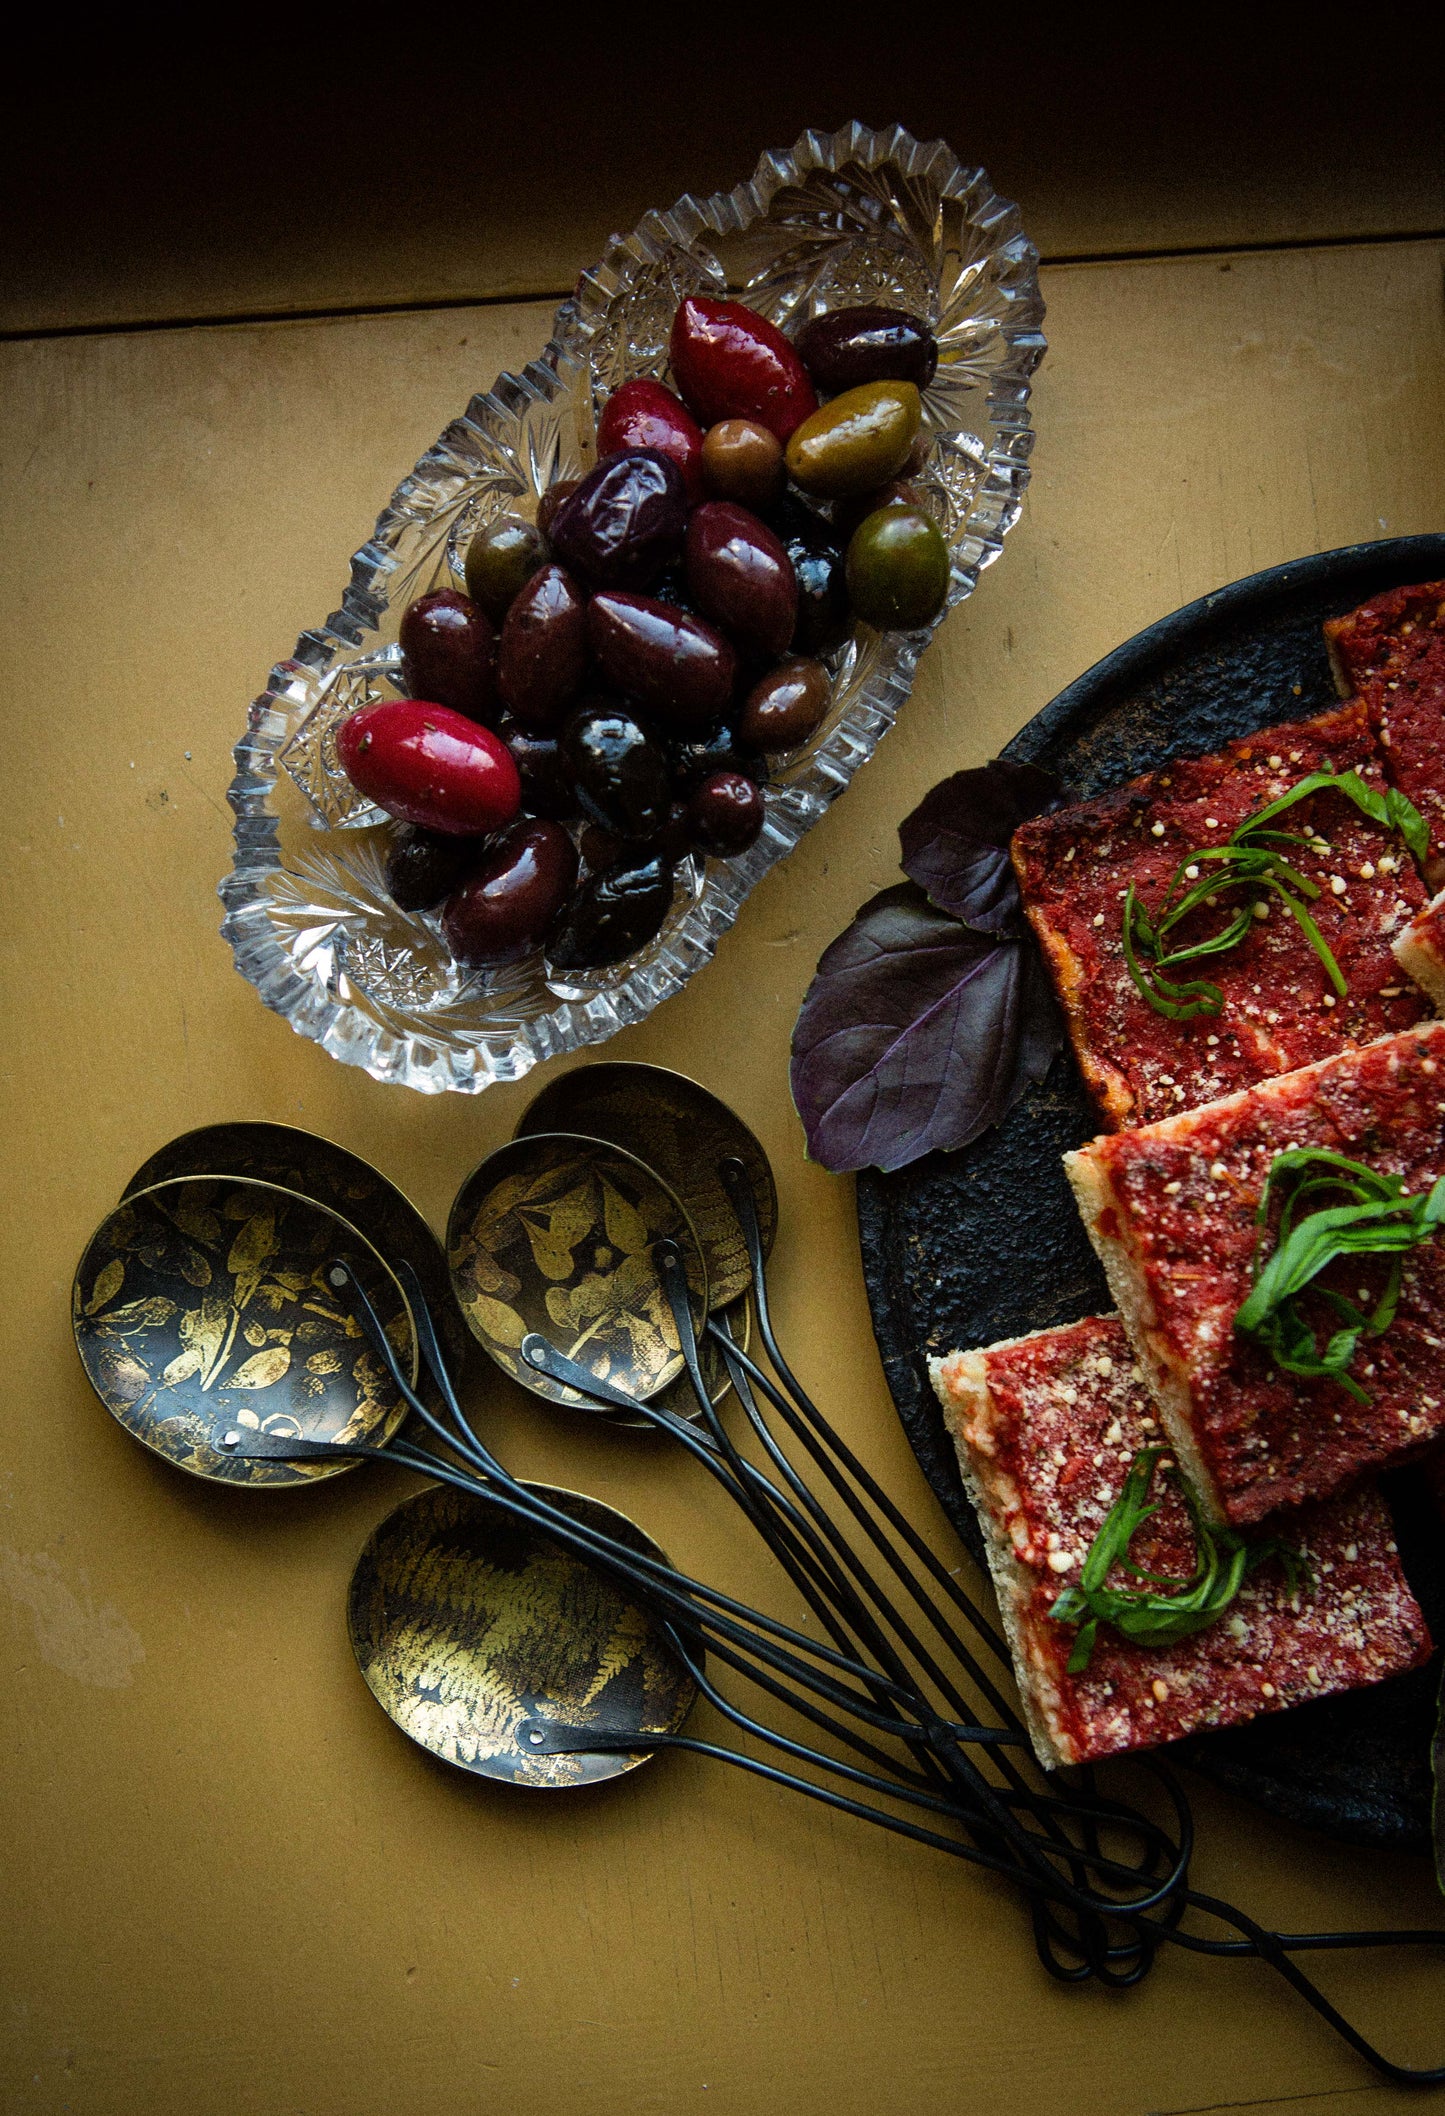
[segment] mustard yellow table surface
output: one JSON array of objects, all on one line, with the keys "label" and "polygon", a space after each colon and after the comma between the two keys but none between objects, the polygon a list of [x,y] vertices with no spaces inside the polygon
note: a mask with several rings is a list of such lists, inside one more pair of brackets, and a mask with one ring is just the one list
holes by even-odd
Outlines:
[{"label": "mustard yellow table surface", "polygon": [[[270,665],[338,601],[347,562],[393,485],[466,398],[541,345],[556,301],[614,220],[748,172],[760,148],[850,115],[946,134],[1020,197],[1049,254],[1034,483],[1003,557],[931,646],[900,724],[844,799],[752,897],[712,967],[604,1055],[679,1066],[730,1100],[773,1156],[783,1209],[775,1272],[782,1335],[814,1393],[951,1564],[966,1564],[914,1467],[879,1370],[858,1264],[852,1185],[808,1164],[786,1086],[789,1032],[818,956],[866,895],[896,878],[896,821],[944,772],[984,759],[1071,678],[1143,624],[1221,583],[1307,551],[1442,527],[1444,347],[1439,159],[1376,98],[1342,160],[1338,76],[1324,139],[1287,94],[1244,84],[1233,181],[1211,164],[1204,110],[1173,85],[1139,130],[1140,65],[1113,109],[1099,64],[1057,69],[1001,124],[980,48],[942,81],[918,55],[866,85],[857,53],[818,89],[796,71],[746,96],[725,65],[710,107],[693,54],[688,125],[675,106],[566,186],[550,180],[569,128],[516,92],[484,152],[445,103],[428,147],[387,186],[385,98],[318,75],[310,103],[226,104],[212,129],[155,89],[125,123],[87,87],[17,225],[3,321],[4,667],[4,1355],[0,1370],[0,2106],[18,2116],[430,2116],[437,2110],[553,2116],[886,2116],[905,2109],[1110,2116],[1252,2107],[1304,2116],[1420,2105],[1375,2081],[1263,1970],[1167,1955],[1137,1993],[1060,1992],[1039,1971],[1019,1905],[980,1875],[691,1756],[669,1756],[614,1787],[545,1797],[488,1786],[430,1761],[384,1719],[358,1677],[344,1631],[344,1590],[362,1540],[413,1480],[368,1470],[303,1495],[253,1498],[197,1485],[139,1451],[106,1416],[82,1378],[69,1331],[69,1281],[86,1238],[144,1156],[182,1129],[239,1116],[308,1126],[373,1159],[439,1225],[464,1173],[508,1135],[538,1082],[435,1100],[379,1085],[291,1034],[232,970],[214,887],[230,861],[229,752]],[[786,1608],[749,1533],[682,1458],[545,1411],[476,1358],[469,1385],[488,1434],[509,1465],[621,1504],[691,1570]],[[1197,1784],[1198,1879],[1284,1927],[1438,1922],[1442,1907],[1424,1860],[1338,1847]],[[1402,2058],[1445,2058],[1442,1962],[1364,1959],[1329,1966],[1327,1987]],[[316,129],[326,124],[348,176],[331,191]],[[282,211],[287,131],[307,137]],[[1226,126],[1229,79],[1205,82]]]}]

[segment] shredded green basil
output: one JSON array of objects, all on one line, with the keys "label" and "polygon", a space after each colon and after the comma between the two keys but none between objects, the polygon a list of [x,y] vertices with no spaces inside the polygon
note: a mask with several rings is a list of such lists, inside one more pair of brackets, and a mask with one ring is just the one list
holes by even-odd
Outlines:
[{"label": "shredded green basil", "polygon": [[[1233,1602],[1248,1575],[1272,1557],[1281,1561],[1292,1593],[1308,1574],[1300,1554],[1271,1536],[1246,1543],[1234,1530],[1207,1522],[1191,1484],[1180,1475],[1176,1478],[1190,1515],[1196,1546],[1195,1570],[1186,1578],[1154,1574],[1132,1563],[1128,1551],[1138,1530],[1158,1511],[1160,1501],[1150,1498],[1155,1472],[1165,1449],[1155,1446],[1136,1453],[1119,1496],[1102,1523],[1085,1558],[1078,1586],[1066,1587],[1048,1611],[1053,1620],[1079,1626],[1066,1669],[1073,1675],[1088,1668],[1101,1622],[1138,1645],[1157,1647],[1171,1644],[1211,1626]],[[1132,1577],[1138,1586],[1109,1586],[1108,1577],[1116,1567]]]},{"label": "shredded green basil", "polygon": [[[1304,932],[1339,997],[1348,991],[1335,957],[1307,906],[1320,895],[1320,887],[1291,865],[1282,848],[1310,849],[1311,838],[1270,827],[1276,818],[1312,794],[1330,790],[1346,796],[1366,817],[1399,834],[1411,852],[1423,859],[1428,846],[1428,828],[1415,806],[1398,790],[1377,791],[1353,771],[1311,773],[1283,795],[1241,823],[1225,844],[1193,850],[1175,868],[1157,913],[1151,916],[1131,883],[1125,898],[1122,939],[1126,965],[1136,989],[1156,1013],[1182,1020],[1222,1011],[1222,989],[1206,978],[1178,980],[1167,974],[1182,966],[1231,951],[1242,941],[1269,895],[1276,897]],[[1217,934],[1182,948],[1169,948],[1168,935],[1195,911],[1236,890],[1248,896]],[[1210,873],[1191,880],[1186,869],[1211,862]]]},{"label": "shredded green basil", "polygon": [[[1275,1198],[1284,1193],[1273,1249],[1266,1259],[1262,1240],[1255,1254],[1252,1290],[1234,1318],[1234,1329],[1263,1345],[1280,1371],[1304,1378],[1334,1380],[1359,1402],[1369,1402],[1368,1393],[1348,1370],[1364,1337],[1380,1336],[1394,1320],[1406,1253],[1429,1242],[1445,1217],[1445,1176],[1424,1195],[1406,1196],[1402,1179],[1325,1149],[1299,1148],[1274,1157],[1255,1219],[1262,1229],[1267,1226]],[[1393,1257],[1384,1291],[1369,1312],[1334,1289],[1316,1285],[1319,1275],[1337,1258],[1363,1253]],[[1323,1346],[1296,1303],[1310,1286],[1341,1322]],[[1329,1194],[1341,1201],[1302,1210],[1307,1200]]]}]

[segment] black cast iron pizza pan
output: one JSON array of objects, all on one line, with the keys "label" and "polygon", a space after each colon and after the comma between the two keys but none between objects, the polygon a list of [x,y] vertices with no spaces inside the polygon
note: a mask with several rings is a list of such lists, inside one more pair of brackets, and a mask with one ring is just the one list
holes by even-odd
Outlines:
[{"label": "black cast iron pizza pan", "polygon": [[[926,1372],[928,1355],[977,1346],[1112,1309],[1112,1302],[1064,1176],[1060,1157],[1100,1129],[1072,1058],[1067,1052],[999,1127],[956,1155],[936,1154],[893,1174],[861,1173],[857,1193],[863,1266],[877,1340],[899,1415],[925,1474],[967,1547],[981,1563],[984,1548]],[[1090,798],[1178,755],[1203,755],[1230,738],[1324,710],[1337,699],[1321,635],[1322,622],[1391,587],[1445,577],[1445,535],[1426,535],[1348,547],[1270,569],[1209,595],[1152,625],[1094,666],[1035,716],[1002,753],[1057,772],[1072,798]],[[1430,1842],[1430,1750],[1441,1658],[1405,1677],[1182,1742],[1174,1753],[1198,1772],[1284,1817],[1354,1842],[1415,1848]],[[1445,1530],[1410,1471],[1386,1478],[1405,1569],[1436,1639],[1445,1642]]]}]

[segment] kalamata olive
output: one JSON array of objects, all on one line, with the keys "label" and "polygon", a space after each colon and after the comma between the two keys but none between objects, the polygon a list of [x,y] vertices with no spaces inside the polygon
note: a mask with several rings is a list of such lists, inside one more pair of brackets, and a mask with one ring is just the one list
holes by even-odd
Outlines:
[{"label": "kalamata olive", "polygon": [[827,670],[815,659],[791,656],[762,678],[749,694],[738,722],[738,733],[747,744],[766,752],[786,751],[798,747],[816,731],[826,713],[830,698],[830,684]]},{"label": "kalamata olive", "polygon": [[567,497],[578,488],[580,477],[555,481],[538,497],[536,519],[538,528],[544,537],[548,534],[556,510]]},{"label": "kalamata olive", "polygon": [[701,468],[705,484],[716,497],[731,500],[754,509],[765,508],[778,498],[783,488],[785,473],[783,446],[767,426],[753,419],[733,418],[720,421],[709,429],[702,444]]},{"label": "kalamata olive", "polygon": [[539,528],[517,516],[502,516],[476,531],[467,549],[465,568],[468,593],[495,623],[500,623],[515,595],[547,558],[546,542]]},{"label": "kalamata olive", "polygon": [[758,838],[764,819],[764,796],[761,788],[741,773],[723,771],[704,780],[691,797],[686,817],[693,842],[705,851],[719,857],[733,857],[748,849]]},{"label": "kalamata olive", "polygon": [[577,891],[562,928],[547,950],[551,968],[565,972],[603,967],[622,961],[655,937],[671,909],[674,891],[673,871],[667,861],[655,856],[634,863],[618,866],[588,877]]},{"label": "kalamata olive", "polygon": [[798,591],[798,615],[792,644],[796,652],[814,656],[827,652],[845,637],[852,621],[846,586],[843,552],[834,540],[827,523],[794,500],[787,500],[773,512],[772,522],[793,565]]},{"label": "kalamata olive", "polygon": [[479,721],[490,721],[496,705],[496,642],[493,626],[483,610],[470,597],[446,588],[414,600],[403,613],[399,634],[405,683],[409,695],[449,707]]},{"label": "kalamata olive", "polygon": [[905,312],[879,305],[841,309],[815,318],[796,336],[796,347],[815,383],[829,396],[868,383],[889,380],[910,382],[920,389],[927,388],[937,368],[938,350],[934,335],[921,320]]},{"label": "kalamata olive", "polygon": [[597,441],[599,461],[622,451],[654,449],[672,458],[682,476],[688,504],[695,504],[704,497],[702,470],[703,432],[680,399],[660,382],[641,377],[622,383],[608,399],[598,424]]},{"label": "kalamata olive", "polygon": [[542,946],[566,908],[577,878],[579,860],[570,835],[556,822],[521,819],[491,844],[470,876],[449,900],[441,917],[443,934],[455,958],[471,967],[493,967],[517,961]]},{"label": "kalamata olive", "polygon": [[603,592],[594,596],[588,608],[588,628],[593,651],[608,680],[672,728],[683,732],[704,728],[722,713],[731,698],[736,678],[736,656],[730,644],[710,625],[658,600],[624,593]]},{"label": "kalamata olive", "polygon": [[603,704],[586,704],[574,711],[562,728],[558,747],[584,816],[619,836],[630,839],[648,838],[661,829],[668,816],[672,795],[666,760],[661,750],[626,709]]},{"label": "kalamata olive", "polygon": [[798,424],[817,408],[815,391],[797,351],[770,322],[741,303],[691,295],[680,304],[672,328],[669,351],[673,376],[685,401],[705,428],[730,417],[757,420],[784,443]]},{"label": "kalamata olive", "polygon": [[858,615],[881,629],[912,629],[930,622],[943,607],[949,585],[950,561],[948,547],[936,524],[918,508],[888,506],[868,516],[853,534],[846,557],[849,596]]},{"label": "kalamata olive", "polygon": [[770,658],[784,652],[793,637],[797,612],[797,587],[792,564],[781,542],[759,518],[731,501],[716,500],[697,507],[690,516],[686,532],[685,559],[688,584],[706,614],[728,629],[744,646]]},{"label": "kalamata olive", "polygon": [[655,449],[633,449],[600,462],[557,509],[551,521],[550,539],[559,559],[596,586],[640,589],[648,585],[680,551],[688,507],[682,474],[671,457]]},{"label": "kalamata olive", "polygon": [[489,730],[449,708],[423,701],[395,700],[363,707],[343,720],[336,734],[337,751],[343,770],[360,792],[394,817],[445,834],[476,836],[500,828],[518,813],[521,785],[516,767],[504,744]]},{"label": "kalamata olive", "polygon": [[674,787],[683,798],[690,797],[704,779],[720,771],[738,772],[761,783],[766,777],[766,766],[755,748],[746,744],[732,728],[723,723],[700,738],[668,740],[665,747]]},{"label": "kalamata olive", "polygon": [[485,845],[485,839],[442,835],[406,824],[398,826],[385,862],[385,887],[400,910],[411,912],[432,909],[455,891],[477,861]]},{"label": "kalamata olive", "polygon": [[556,739],[521,727],[507,715],[498,721],[497,731],[511,755],[521,781],[523,811],[529,815],[559,821],[571,820],[580,812],[573,787],[565,771]]},{"label": "kalamata olive", "polygon": [[789,474],[802,489],[820,497],[837,498],[868,491],[900,472],[921,425],[921,404],[916,386],[908,382],[878,382],[862,385],[836,397],[800,425],[789,440],[785,457]]},{"label": "kalamata olive", "polygon": [[544,732],[556,728],[582,684],[589,660],[585,593],[562,567],[552,562],[537,571],[518,594],[507,613],[498,644],[497,679],[502,698],[516,720],[525,727]]}]

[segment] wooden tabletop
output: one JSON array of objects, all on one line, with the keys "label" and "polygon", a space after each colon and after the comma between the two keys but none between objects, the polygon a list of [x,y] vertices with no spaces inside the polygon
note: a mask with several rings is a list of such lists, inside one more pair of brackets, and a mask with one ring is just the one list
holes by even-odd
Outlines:
[{"label": "wooden tabletop", "polygon": [[[70,1341],[69,1280],[89,1233],[151,1150],[190,1126],[241,1116],[305,1125],[373,1159],[439,1224],[464,1173],[510,1133],[537,1079],[472,1097],[419,1097],[332,1061],[263,1008],[218,939],[231,747],[270,665],[338,601],[347,563],[394,484],[470,394],[541,346],[555,302],[609,231],[677,193],[743,179],[761,149],[852,115],[942,135],[1019,200],[1044,251],[1049,355],[1037,381],[1035,479],[1002,558],[931,646],[900,724],[852,789],[750,900],[711,968],[604,1055],[672,1064],[722,1093],[759,1132],[778,1173],[780,1331],[816,1395],[952,1565],[964,1562],[914,1466],[881,1377],[861,1282],[851,1184],[808,1164],[786,1086],[789,1031],[818,956],[866,895],[896,878],[896,821],[946,771],[982,760],[1069,680],[1145,622],[1230,579],[1310,551],[1442,526],[1442,186],[1426,56],[1393,91],[1378,67],[1293,69],[1268,45],[1249,74],[1186,48],[1018,55],[981,38],[944,67],[856,50],[807,60],[786,43],[694,54],[638,81],[600,41],[558,85],[517,54],[476,71],[480,109],[369,56],[360,87],[330,51],[280,92],[152,74],[119,101],[96,83],[19,112],[18,189],[2,315],[7,664],[5,1349],[0,1404],[0,1828],[6,1845],[0,2103],[18,2116],[425,2116],[438,2108],[560,2116],[871,2116],[908,2106],[1122,2116],[1246,2107],[1311,2116],[1419,2105],[1371,2077],[1263,1970],[1168,1956],[1137,1993],[1060,1992],[1042,1976],[1017,1904],[980,1875],[688,1755],[610,1788],[541,1798],[433,1765],[375,1709],[347,1647],[343,1593],[361,1543],[410,1482],[369,1471],[306,1494],[252,1500],[183,1479],[130,1444],[89,1392]],[[546,1412],[476,1360],[471,1396],[508,1465],[621,1504],[690,1570],[780,1606],[766,1561],[685,1461]],[[1198,1783],[1198,1880],[1286,1928],[1437,1922],[1441,1907],[1424,1859],[1342,1848]],[[1327,1988],[1402,2059],[1445,2058],[1438,1959],[1334,1962]],[[619,136],[650,79],[657,125]]]}]

